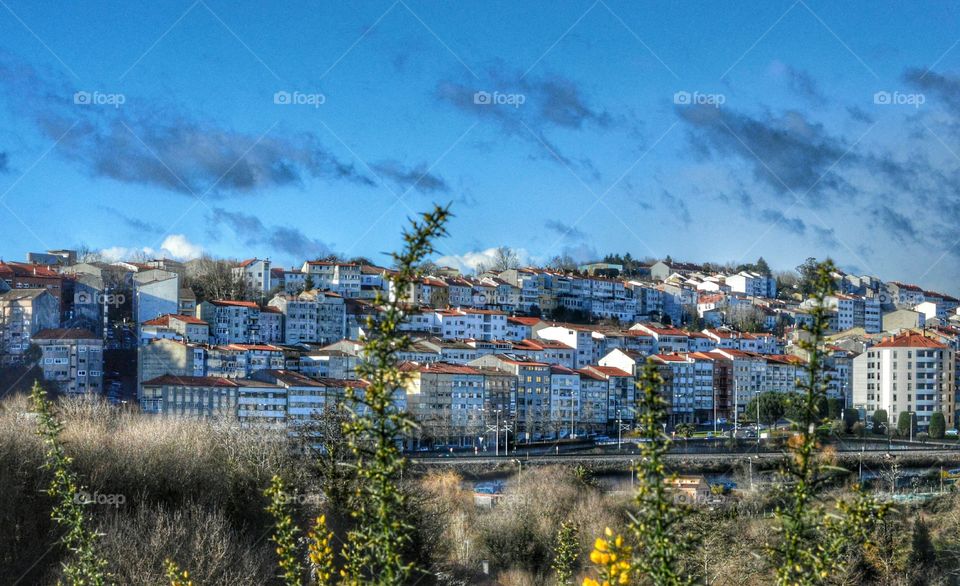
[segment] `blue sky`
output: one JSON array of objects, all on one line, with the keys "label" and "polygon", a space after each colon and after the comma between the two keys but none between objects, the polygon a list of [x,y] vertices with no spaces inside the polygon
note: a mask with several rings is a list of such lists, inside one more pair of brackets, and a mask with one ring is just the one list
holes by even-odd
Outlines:
[{"label": "blue sky", "polygon": [[44,3],[2,0],[0,9],[0,255],[19,260],[26,251],[83,244],[117,253],[145,248],[177,255],[267,256],[284,265],[329,252],[385,260],[381,252],[397,248],[401,223],[433,202],[452,202],[456,218],[440,248],[446,262],[468,265],[501,243],[520,249],[532,263],[565,251],[582,260],[608,252],[722,262],[767,258],[775,268],[791,268],[808,256],[831,257],[848,270],[910,281],[956,293],[960,207],[960,7],[941,1],[912,5],[890,2],[480,2],[171,2],[133,10],[128,2]]}]

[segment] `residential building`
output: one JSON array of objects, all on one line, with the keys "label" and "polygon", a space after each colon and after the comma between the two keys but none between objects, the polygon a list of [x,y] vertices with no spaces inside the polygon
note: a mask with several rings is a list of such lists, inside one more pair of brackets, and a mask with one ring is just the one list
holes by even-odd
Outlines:
[{"label": "residential building", "polygon": [[232,269],[232,275],[235,280],[243,282],[247,290],[255,297],[263,300],[273,288],[271,268],[271,263],[269,259],[264,259],[252,258],[240,262],[237,266]]},{"label": "residential building", "polygon": [[44,380],[55,382],[63,393],[70,395],[102,394],[103,390],[103,339],[85,329],[47,329],[37,332],[31,340],[40,348],[41,354],[39,365],[43,373]]},{"label": "residential building", "polygon": [[56,297],[46,288],[38,289],[13,289],[0,295],[0,365],[20,362],[24,353],[29,349],[33,336],[42,330],[58,328],[59,324],[59,303]]},{"label": "residential building", "polygon": [[910,331],[884,339],[853,359],[853,401],[854,407],[864,410],[868,418],[872,418],[874,412],[881,409],[886,411],[890,422],[895,423],[901,413],[906,412],[915,414],[917,427],[921,430],[927,430],[932,413],[943,412],[948,429],[955,427],[956,371],[955,351],[945,344],[919,333]]}]

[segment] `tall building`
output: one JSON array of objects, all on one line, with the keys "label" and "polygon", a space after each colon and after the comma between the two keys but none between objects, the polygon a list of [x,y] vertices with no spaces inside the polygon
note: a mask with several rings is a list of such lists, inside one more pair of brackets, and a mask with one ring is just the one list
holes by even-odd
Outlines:
[{"label": "tall building", "polygon": [[943,412],[948,429],[955,427],[955,352],[946,345],[916,332],[907,332],[893,337],[888,337],[853,360],[853,395],[854,407],[864,410],[868,418],[872,418],[874,411],[886,410],[890,423],[895,424],[902,412],[915,413],[918,429],[927,429],[933,412]]}]

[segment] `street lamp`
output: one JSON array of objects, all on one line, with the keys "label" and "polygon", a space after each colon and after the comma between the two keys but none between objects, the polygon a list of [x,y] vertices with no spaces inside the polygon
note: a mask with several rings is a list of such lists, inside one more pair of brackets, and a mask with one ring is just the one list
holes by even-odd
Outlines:
[{"label": "street lamp", "polygon": [[622,433],[622,425],[621,410],[617,408],[616,414],[617,412],[617,418],[618,440],[617,444],[618,448],[618,453],[621,449]]}]

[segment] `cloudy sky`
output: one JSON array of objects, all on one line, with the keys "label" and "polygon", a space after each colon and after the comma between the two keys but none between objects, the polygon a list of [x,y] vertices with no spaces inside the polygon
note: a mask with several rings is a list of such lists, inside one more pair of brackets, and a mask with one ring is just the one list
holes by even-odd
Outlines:
[{"label": "cloudy sky", "polygon": [[84,244],[120,255],[135,249],[187,258],[203,251],[231,257],[265,256],[287,265],[331,252],[383,261],[382,253],[399,245],[398,229],[408,216],[437,202],[453,202],[452,236],[440,244],[446,262],[469,266],[498,244],[516,247],[532,263],[564,251],[581,260],[611,251],[692,260],[735,261],[766,257],[776,269],[794,267],[808,256],[831,257],[850,271],[915,282],[956,293],[960,253],[960,7],[952,3],[772,1],[744,2],[620,2],[612,0],[543,2],[448,2],[407,0],[273,3],[184,0],[134,9],[129,2],[45,3],[3,0],[0,4],[0,256],[20,260],[26,251]]}]

